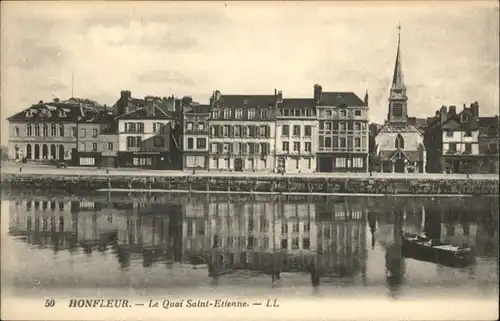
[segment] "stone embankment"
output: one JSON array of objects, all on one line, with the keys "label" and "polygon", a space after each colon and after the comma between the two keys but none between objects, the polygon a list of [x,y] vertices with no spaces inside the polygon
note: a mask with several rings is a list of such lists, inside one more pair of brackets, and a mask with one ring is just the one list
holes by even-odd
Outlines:
[{"label": "stone embankment", "polygon": [[329,194],[400,195],[498,195],[498,180],[493,179],[463,178],[455,179],[415,178],[353,177],[297,176],[285,176],[274,175],[253,177],[250,173],[248,176],[214,175],[207,174],[198,176],[186,174],[182,175],[165,176],[140,174],[134,176],[114,174],[77,175],[69,174],[31,174],[21,173],[6,173],[2,174],[1,186],[12,191],[23,190],[62,192],[70,194],[77,194],[99,190],[124,191],[172,191],[250,193],[287,193],[310,194]]}]

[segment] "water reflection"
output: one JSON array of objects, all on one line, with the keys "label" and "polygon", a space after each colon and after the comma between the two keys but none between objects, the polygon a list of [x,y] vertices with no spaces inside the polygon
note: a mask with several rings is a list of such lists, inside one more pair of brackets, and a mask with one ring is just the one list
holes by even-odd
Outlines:
[{"label": "water reflection", "polygon": [[[168,202],[156,197],[128,197],[115,201],[113,197],[102,200],[52,200],[44,198],[18,199],[10,202],[9,234],[30,245],[30,251],[50,249],[55,253],[67,251],[73,255],[85,255],[91,257],[96,253],[115,256],[118,269],[126,271],[136,262],[141,262],[146,269],[162,264],[171,269],[174,264],[186,264],[206,270],[206,274],[216,285],[220,278],[249,278],[265,276],[274,286],[292,275],[307,277],[311,285],[361,282],[361,286],[367,286],[378,270],[384,271],[385,282],[391,296],[397,297],[405,285],[409,267],[417,266],[415,260],[405,259],[401,249],[401,232],[425,233],[430,237],[455,244],[469,244],[480,257],[498,257],[498,229],[492,225],[499,202],[491,199],[480,201],[443,201],[388,198],[378,199],[345,198],[316,201],[301,197],[276,197],[271,200],[225,196],[193,197],[188,201]],[[475,268],[470,268],[466,274],[469,279],[475,278]],[[370,267],[380,254],[384,255],[378,266]]]}]

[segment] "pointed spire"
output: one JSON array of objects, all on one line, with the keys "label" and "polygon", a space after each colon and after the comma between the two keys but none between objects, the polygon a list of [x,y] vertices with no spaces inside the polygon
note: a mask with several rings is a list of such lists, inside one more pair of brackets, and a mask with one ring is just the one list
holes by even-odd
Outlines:
[{"label": "pointed spire", "polygon": [[404,80],[401,62],[400,43],[401,30],[401,26],[400,22],[397,28],[398,28],[398,39],[397,52],[395,65],[392,83],[392,89],[405,89]]},{"label": "pointed spire", "polygon": [[364,102],[365,106],[368,106],[369,98],[367,89],[365,93]]}]

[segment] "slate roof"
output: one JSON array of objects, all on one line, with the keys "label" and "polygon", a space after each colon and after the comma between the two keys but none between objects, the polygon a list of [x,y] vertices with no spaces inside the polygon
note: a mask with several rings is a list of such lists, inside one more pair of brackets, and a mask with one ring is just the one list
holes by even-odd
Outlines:
[{"label": "slate roof", "polygon": [[353,92],[322,92],[320,100],[318,103],[319,106],[332,106],[343,107],[341,106],[350,107],[364,107],[365,103]]},{"label": "slate roof", "polygon": [[165,110],[165,108],[161,108],[160,104],[152,103],[146,106],[136,109],[130,112],[116,117],[117,120],[127,120],[146,119],[170,120],[175,119],[175,114],[171,111]]},{"label": "slate roof", "polygon": [[274,107],[278,100],[278,97],[275,95],[222,95],[218,100],[214,102],[214,107],[245,108],[256,108],[254,109],[263,108]]},{"label": "slate roof", "polygon": [[209,114],[210,112],[210,105],[193,105],[193,106],[185,108],[184,114]]},{"label": "slate roof", "polygon": [[44,122],[51,121],[55,122],[60,121],[70,121],[68,122],[85,121],[89,122],[91,121],[100,122],[102,117],[106,118],[112,116],[112,110],[99,105],[85,105],[78,103],[56,102],[40,102],[17,113],[6,119],[9,121]]}]

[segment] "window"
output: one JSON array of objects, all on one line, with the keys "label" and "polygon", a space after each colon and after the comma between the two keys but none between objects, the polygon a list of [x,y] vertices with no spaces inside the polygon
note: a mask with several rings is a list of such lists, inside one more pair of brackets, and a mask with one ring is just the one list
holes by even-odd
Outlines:
[{"label": "window", "polygon": [[282,145],[282,150],[285,152],[289,152],[289,142],[283,142]]},{"label": "window", "polygon": [[241,126],[238,125],[234,127],[234,136],[239,137],[241,136]]},{"label": "window", "polygon": [[310,125],[306,125],[305,128],[305,136],[307,137],[311,137],[312,133],[312,127]]},{"label": "window", "polygon": [[461,122],[467,122],[468,120],[468,115],[464,114],[462,114],[461,118]]},{"label": "window", "polygon": [[38,124],[36,124],[34,130],[34,136],[38,137],[39,135],[40,137],[40,128]]},{"label": "window", "polygon": [[471,137],[472,136],[472,132],[468,130],[465,132],[465,137]]},{"label": "window", "polygon": [[345,158],[340,157],[335,159],[335,167],[340,168],[345,168],[346,166],[346,158]]},{"label": "window", "polygon": [[[186,128],[189,132],[190,131],[193,129],[193,123],[189,122],[186,124]],[[156,128],[156,123],[155,126]]]},{"label": "window", "polygon": [[57,136],[57,130],[55,125],[53,123],[51,126],[50,135],[53,136]]},{"label": "window", "polygon": [[216,110],[212,111],[212,118],[214,119],[218,119],[220,116],[220,112],[219,110]]},{"label": "window", "polygon": [[93,129],[92,133],[92,137],[95,138],[98,136],[98,130],[97,129]]},{"label": "window", "polygon": [[339,141],[340,141],[340,144],[339,144],[341,148],[345,148],[346,146],[346,138],[342,137],[341,137]]},{"label": "window", "polygon": [[325,111],[326,117],[331,117],[332,115],[332,111],[331,110],[327,110]]},{"label": "window", "polygon": [[363,168],[363,158],[359,157],[356,157],[352,159],[352,167],[357,168]]},{"label": "window", "polygon": [[28,123],[26,130],[26,135],[28,136],[32,136],[33,132],[32,131],[32,126],[29,124]]},{"label": "window", "polygon": [[282,136],[289,136],[289,125],[283,125],[282,128]]},{"label": "window", "polygon": [[97,147],[99,147],[97,145],[99,144],[96,143],[92,143],[92,149],[93,151],[97,151]]},{"label": "window", "polygon": [[213,153],[217,153],[218,151],[218,144],[216,143],[212,143],[211,148],[211,152]]},{"label": "window", "polygon": [[355,116],[361,116],[362,112],[361,114],[361,110],[355,110],[354,114],[355,112]]},{"label": "window", "polygon": [[44,136],[48,136],[48,128],[47,124],[44,124],[43,126],[43,130],[42,135]]},{"label": "window", "polygon": [[128,136],[127,139],[127,146],[128,148],[133,147],[141,147],[142,142],[142,138],[139,136]]},{"label": "window", "polygon": [[345,131],[346,129],[346,123],[342,122],[340,123],[339,124],[339,130],[341,131]]},{"label": "window", "polygon": [[305,151],[307,152],[311,152],[312,146],[311,142],[305,142]]},{"label": "window", "polygon": [[263,242],[263,247],[264,249],[268,249],[269,247],[269,237],[265,236],[264,235]]},{"label": "window", "polygon": [[293,136],[300,136],[300,125],[294,125],[293,128]]},{"label": "window", "polygon": [[392,115],[395,116],[399,117],[403,115],[403,104],[401,103],[394,103],[392,111]]},{"label": "window", "polygon": [[80,129],[80,138],[85,138],[86,136],[86,129],[82,129],[84,128]]},{"label": "window", "polygon": [[111,151],[113,150],[113,143],[112,142],[108,142],[108,150]]},{"label": "window", "polygon": [[225,137],[229,137],[230,127],[229,125],[224,125],[223,128],[223,136]]},{"label": "window", "polygon": [[465,153],[469,154],[472,153],[472,144],[470,143],[466,143],[465,146]]},{"label": "window", "polygon": [[395,141],[395,148],[400,149],[404,149],[404,140],[401,134],[398,134]]},{"label": "window", "polygon": [[310,223],[306,222],[304,224],[304,231],[305,233],[309,233],[310,231]]},{"label": "window", "polygon": [[299,249],[299,238],[295,237],[294,239],[293,237],[292,244],[292,249]]},{"label": "window", "polygon": [[299,231],[299,226],[298,222],[294,222],[292,226],[292,232],[294,233],[298,233]]},{"label": "window", "polygon": [[281,249],[287,249],[288,244],[288,240],[286,239],[282,239],[281,242]]},{"label": "window", "polygon": [[282,223],[281,228],[281,233],[285,235],[288,234],[288,224],[286,221]]},{"label": "window", "polygon": [[341,118],[342,117],[346,117],[347,113],[346,110],[341,110],[340,113]]},{"label": "window", "polygon": [[198,125],[198,130],[201,131],[205,130],[205,123],[203,122],[199,122]]},{"label": "window", "polygon": [[255,117],[255,111],[254,109],[250,109],[246,112],[248,113],[248,118],[250,119],[254,119]]},{"label": "window", "polygon": [[237,119],[241,119],[242,117],[242,115],[243,113],[241,109],[237,109],[235,112],[235,118]]},{"label": "window", "polygon": [[259,131],[260,137],[265,137],[266,135],[266,131],[267,127],[265,126],[260,126],[260,133]]},{"label": "window", "polygon": [[303,241],[303,249],[306,250],[310,249],[310,242],[309,238],[304,238]]},{"label": "window", "polygon": [[328,148],[332,147],[332,141],[331,137],[325,137],[325,141],[324,146]]},{"label": "window", "polygon": [[266,117],[267,111],[265,110],[260,110],[260,117],[261,119],[265,119]]},{"label": "window", "polygon": [[293,145],[294,151],[296,152],[300,152],[300,142],[294,142]]},{"label": "window", "polygon": [[19,136],[19,127],[15,127],[14,130],[14,134],[15,136]]},{"label": "window", "polygon": [[157,137],[154,137],[154,143],[153,141],[154,147],[164,147],[164,138],[159,136],[155,136]]},{"label": "window", "polygon": [[197,149],[206,149],[207,147],[207,145],[206,138],[198,138],[197,141]]},{"label": "window", "polygon": [[356,122],[355,124],[354,122],[354,129],[358,131],[361,130],[361,123]]},{"label": "window", "polygon": [[360,148],[361,146],[361,139],[357,137],[355,138],[354,139],[354,147],[356,148]]},{"label": "window", "polygon": [[446,132],[446,137],[453,137],[453,132],[449,130],[447,131]]},{"label": "window", "polygon": [[231,118],[231,110],[229,109],[225,109],[224,112],[224,118],[227,119]]},{"label": "window", "polygon": [[[163,131],[164,125],[163,123],[158,122],[153,124],[153,132],[161,132]],[[187,126],[188,128],[189,126],[190,124],[192,128],[192,123],[188,123]],[[189,128],[188,130],[190,130]]]},{"label": "window", "polygon": [[194,147],[194,139],[192,138],[188,138],[187,144],[188,142],[187,147],[189,149],[193,149]]},{"label": "window", "polygon": [[65,136],[64,133],[64,125],[60,125],[59,130],[59,136],[63,137]]},{"label": "window", "polygon": [[453,152],[452,153],[456,152],[457,148],[456,150],[456,143],[450,143],[449,146],[449,152]]}]

